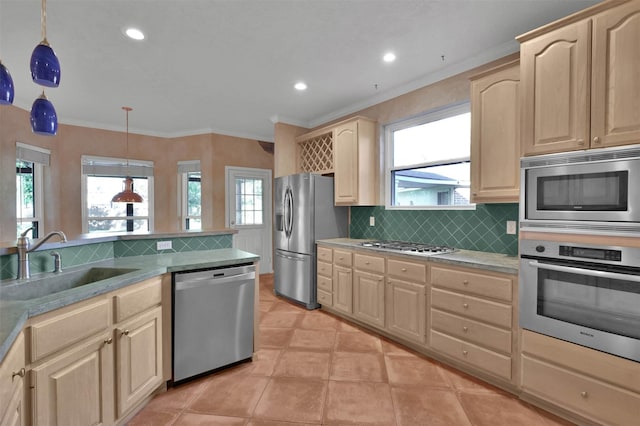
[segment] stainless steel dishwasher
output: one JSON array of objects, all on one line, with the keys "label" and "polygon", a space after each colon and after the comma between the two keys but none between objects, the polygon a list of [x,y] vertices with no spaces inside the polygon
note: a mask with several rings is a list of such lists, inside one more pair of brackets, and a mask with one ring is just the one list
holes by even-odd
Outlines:
[{"label": "stainless steel dishwasher", "polygon": [[254,264],[243,264],[229,267],[173,273],[173,381],[177,382],[251,357],[253,352],[255,269]]}]

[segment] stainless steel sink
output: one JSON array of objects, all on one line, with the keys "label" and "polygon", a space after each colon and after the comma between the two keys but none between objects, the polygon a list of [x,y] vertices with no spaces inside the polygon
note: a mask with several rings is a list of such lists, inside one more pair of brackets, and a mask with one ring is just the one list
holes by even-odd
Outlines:
[{"label": "stainless steel sink", "polygon": [[137,271],[137,269],[125,268],[97,267],[72,271],[66,271],[56,274],[46,274],[42,277],[34,278],[24,281],[17,281],[8,285],[0,286],[0,299],[7,300],[28,300],[42,297],[112,278],[132,272]]}]

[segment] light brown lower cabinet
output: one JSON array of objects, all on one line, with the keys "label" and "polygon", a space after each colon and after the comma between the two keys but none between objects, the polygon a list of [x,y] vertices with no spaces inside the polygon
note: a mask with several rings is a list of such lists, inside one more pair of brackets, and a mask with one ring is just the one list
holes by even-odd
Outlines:
[{"label": "light brown lower cabinet", "polygon": [[355,317],[362,321],[378,327],[384,327],[385,323],[384,301],[385,281],[383,275],[359,271],[356,270],[353,275],[353,312]]},{"label": "light brown lower cabinet", "polygon": [[106,425],[114,423],[113,398],[114,393],[113,347],[112,332],[106,332],[90,339],[61,354],[39,364],[31,369],[31,395],[32,421],[33,425],[61,426],[66,425]]},{"label": "light brown lower cabinet", "polygon": [[420,344],[424,344],[426,337],[425,333],[426,319],[425,284],[408,282],[392,278],[387,279],[386,293],[387,321],[386,328],[389,332]]},{"label": "light brown lower cabinet", "polygon": [[574,414],[599,424],[612,425],[637,425],[640,418],[640,368],[638,363],[539,334],[523,330],[522,334],[521,383],[524,399],[531,397],[551,404],[551,408],[558,407],[566,413]]},{"label": "light brown lower cabinet", "polygon": [[[156,277],[117,291],[103,295],[33,318],[26,332],[31,339],[28,370],[30,390],[31,423],[36,426],[99,425],[111,425],[122,419],[164,382],[163,367],[161,287],[162,277]],[[78,340],[76,336],[70,334],[67,330],[82,330],[89,325],[92,330],[91,336]],[[54,342],[50,335],[59,336]]]},{"label": "light brown lower cabinet", "polygon": [[20,333],[6,355],[0,367],[0,426],[22,426],[26,425],[26,420],[24,402],[25,358],[25,348],[24,335]]},{"label": "light brown lower cabinet", "polygon": [[348,314],[352,314],[353,310],[353,275],[351,269],[340,266],[334,266],[333,271],[334,276],[333,281],[333,308],[341,312]]}]

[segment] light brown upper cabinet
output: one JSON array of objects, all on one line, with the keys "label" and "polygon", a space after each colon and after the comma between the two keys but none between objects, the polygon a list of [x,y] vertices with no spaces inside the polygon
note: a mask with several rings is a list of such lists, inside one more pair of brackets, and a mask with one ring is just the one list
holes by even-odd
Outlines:
[{"label": "light brown upper cabinet", "polygon": [[521,44],[521,82],[523,94],[522,101],[522,147],[524,156],[638,143],[640,139],[640,86],[640,28],[640,0],[626,2],[614,1],[601,3],[585,11],[518,37]]},{"label": "light brown upper cabinet", "polygon": [[334,132],[334,155],[335,205],[375,205],[377,197],[377,178],[375,136],[375,122],[360,117],[359,118],[345,122],[335,127]]},{"label": "light brown upper cabinet", "polygon": [[513,61],[479,74],[471,78],[471,196],[472,203],[495,203],[518,202],[519,198],[520,119],[519,96],[520,75],[519,62]]}]

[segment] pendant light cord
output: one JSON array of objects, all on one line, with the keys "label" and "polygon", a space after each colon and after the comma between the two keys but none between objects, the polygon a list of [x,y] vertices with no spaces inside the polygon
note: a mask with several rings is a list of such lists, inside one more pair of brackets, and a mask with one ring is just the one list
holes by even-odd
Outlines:
[{"label": "pendant light cord", "polygon": [[129,121],[128,116],[129,118],[129,113],[132,109],[133,108],[127,106],[123,106],[122,109],[126,111],[126,164],[127,176],[129,176],[130,175],[129,170],[129,154],[128,156],[129,148]]},{"label": "pendant light cord", "polygon": [[47,44],[46,33],[46,0],[42,0],[41,13],[41,35],[44,43]]}]

